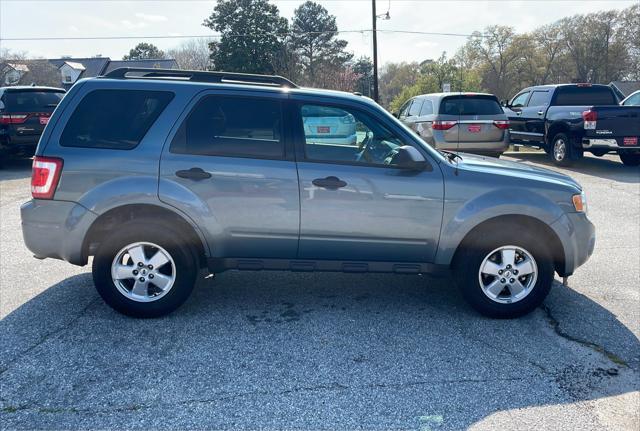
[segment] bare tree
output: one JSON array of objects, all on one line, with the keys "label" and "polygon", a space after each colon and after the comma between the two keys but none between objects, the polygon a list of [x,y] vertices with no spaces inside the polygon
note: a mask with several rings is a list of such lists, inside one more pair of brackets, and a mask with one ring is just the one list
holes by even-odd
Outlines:
[{"label": "bare tree", "polygon": [[196,70],[208,70],[212,69],[212,61],[210,57],[211,54],[209,45],[213,40],[202,38],[194,38],[184,42],[177,47],[170,49],[167,53],[168,57],[175,59],[178,65],[181,69]]}]

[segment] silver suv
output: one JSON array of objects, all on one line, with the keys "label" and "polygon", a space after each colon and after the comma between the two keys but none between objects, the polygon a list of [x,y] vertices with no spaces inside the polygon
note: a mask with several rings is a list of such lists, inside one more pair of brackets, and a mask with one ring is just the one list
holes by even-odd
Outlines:
[{"label": "silver suv", "polygon": [[460,151],[483,155],[498,157],[508,148],[510,140],[509,135],[509,121],[498,100],[494,95],[479,93],[435,93],[417,96],[411,99],[404,104],[397,115],[400,120],[413,130],[426,142],[434,148],[455,151]]},{"label": "silver suv", "polygon": [[[21,207],[24,242],[37,258],[51,257],[84,266],[92,255],[94,286],[107,303],[120,312],[137,317],[161,316],[175,309],[188,298],[202,267],[213,273],[228,270],[264,270],[418,273],[450,272],[471,306],[490,317],[515,317],[531,311],[542,302],[551,288],[555,273],[568,277],[592,255],[595,229],[586,216],[585,194],[577,183],[565,175],[516,163],[436,151],[370,99],[347,93],[298,88],[284,77],[147,69],[118,69],[103,77],[82,80],[73,86],[54,112],[40,140],[33,163],[32,199]],[[320,133],[304,126],[320,112],[332,111],[332,118],[355,123],[355,141],[344,141],[343,128]]]}]

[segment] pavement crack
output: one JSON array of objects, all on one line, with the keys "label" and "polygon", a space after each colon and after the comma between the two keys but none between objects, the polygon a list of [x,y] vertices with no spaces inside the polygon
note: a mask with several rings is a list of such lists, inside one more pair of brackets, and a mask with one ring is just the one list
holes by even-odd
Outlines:
[{"label": "pavement crack", "polygon": [[63,325],[54,330],[47,333],[35,343],[24,350],[15,355],[15,357],[5,365],[4,363],[0,369],[0,377],[22,358],[47,341],[58,335],[63,333],[72,327],[80,318],[84,316],[91,306],[95,304],[98,299],[97,297],[89,301],[89,302],[80,312]]},{"label": "pavement crack", "polygon": [[546,315],[547,321],[557,335],[569,341],[579,344],[605,356],[609,360],[617,365],[627,368],[630,368],[627,362],[614,353],[608,350],[604,347],[594,342],[574,336],[562,330],[558,319],[553,314],[550,307],[544,303],[541,307]]},{"label": "pavement crack", "polygon": [[98,413],[105,414],[124,412],[132,412],[157,408],[166,409],[171,407],[186,406],[198,404],[213,404],[230,399],[249,396],[273,396],[304,392],[342,391],[374,389],[400,389],[426,385],[463,384],[481,384],[502,381],[523,381],[525,377],[517,377],[489,378],[464,378],[435,380],[413,381],[397,383],[374,383],[350,386],[336,382],[311,386],[295,387],[276,391],[262,390],[257,390],[241,392],[218,392],[214,397],[186,399],[171,402],[145,403],[137,403],[103,408],[88,406],[84,407],[70,406],[44,406],[6,403],[4,407],[0,408],[0,413],[16,413],[24,411],[45,414],[62,414],[66,413],[81,414],[94,414]]}]

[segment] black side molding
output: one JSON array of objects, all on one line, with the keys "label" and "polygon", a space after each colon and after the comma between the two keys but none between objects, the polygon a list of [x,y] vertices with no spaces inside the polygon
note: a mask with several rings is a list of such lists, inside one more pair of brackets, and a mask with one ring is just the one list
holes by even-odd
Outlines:
[{"label": "black side molding", "polygon": [[268,270],[302,272],[333,272],[356,273],[386,273],[409,274],[427,274],[437,276],[446,276],[450,274],[450,266],[427,263],[404,262],[354,261],[328,260],[286,259],[227,258],[209,258],[207,262],[209,271],[213,273],[220,273],[228,270],[255,271]]}]

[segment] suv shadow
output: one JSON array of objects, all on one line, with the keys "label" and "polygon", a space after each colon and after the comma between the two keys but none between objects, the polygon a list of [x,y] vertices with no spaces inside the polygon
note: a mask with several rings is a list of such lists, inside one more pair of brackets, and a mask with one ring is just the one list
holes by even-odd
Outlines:
[{"label": "suv shadow", "polygon": [[[88,274],[71,277],[53,286],[0,320],[2,397],[0,413],[5,427],[128,428],[142,424],[149,428],[184,428],[196,423],[198,428],[409,428],[462,429],[498,413],[538,406],[561,405],[639,391],[637,354],[640,349],[639,339],[608,310],[575,291],[556,284],[543,309],[517,320],[490,320],[472,311],[452,289],[450,279],[427,279],[415,276],[228,272],[217,276],[214,283],[204,279],[182,309],[162,319],[136,320],[115,313],[97,297]],[[612,343],[605,348],[571,333],[554,316],[554,309],[563,307],[593,327],[606,328]],[[554,416],[545,414],[538,425]]]}]

